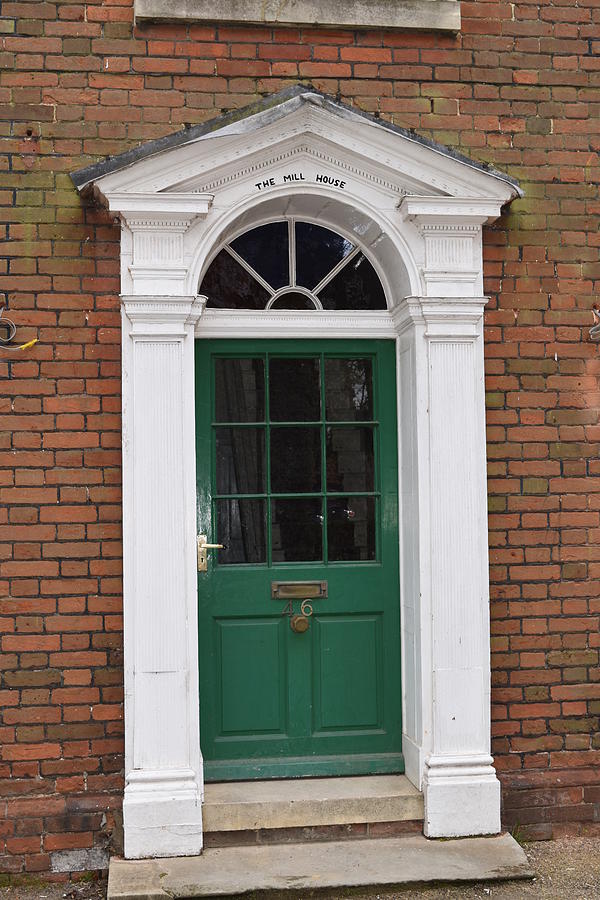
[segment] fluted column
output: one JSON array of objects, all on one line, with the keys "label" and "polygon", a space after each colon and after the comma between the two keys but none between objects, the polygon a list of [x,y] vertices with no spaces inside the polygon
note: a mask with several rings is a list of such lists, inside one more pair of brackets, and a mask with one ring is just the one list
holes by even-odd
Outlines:
[{"label": "fluted column", "polygon": [[400,343],[401,449],[402,488],[403,626],[406,689],[404,749],[408,774],[423,786],[425,801],[425,833],[432,837],[497,833],[500,829],[500,787],[490,756],[490,687],[488,569],[483,348],[483,310],[486,298],[427,298],[410,298],[396,314]]},{"label": "fluted column", "polygon": [[125,672],[125,789],[123,806],[125,857],[132,858],[198,854],[203,846],[201,808],[203,785],[199,732],[198,694],[194,388],[194,329],[206,300],[189,294],[190,226],[207,215],[213,197],[201,194],[106,192],[109,209],[120,216],[122,225],[121,256],[123,423],[124,666]]},{"label": "fluted column", "polygon": [[423,787],[425,799],[425,833],[432,837],[497,833],[500,828],[500,788],[490,753],[489,591],[483,338],[482,224],[498,216],[499,203],[448,197],[405,197],[400,208],[402,216],[414,226],[422,239],[421,275],[424,295],[403,300],[394,312],[399,341],[400,420],[403,578],[402,588],[403,634],[406,690],[404,747],[408,773]]},{"label": "fluted column", "polygon": [[489,593],[483,347],[483,297],[464,300],[442,301],[428,300],[422,302],[429,371],[430,430],[429,439],[431,613],[433,664],[432,694],[433,710],[431,751],[425,762],[424,787],[426,802],[425,833],[430,836],[494,833],[500,830],[500,788],[490,756],[490,688]]},{"label": "fluted column", "polygon": [[196,854],[202,849],[202,775],[198,717],[197,588],[195,558],[194,327],[204,302],[192,297],[169,298],[124,296],[123,301],[123,325],[124,613],[126,762],[124,808],[125,855],[129,858]]}]

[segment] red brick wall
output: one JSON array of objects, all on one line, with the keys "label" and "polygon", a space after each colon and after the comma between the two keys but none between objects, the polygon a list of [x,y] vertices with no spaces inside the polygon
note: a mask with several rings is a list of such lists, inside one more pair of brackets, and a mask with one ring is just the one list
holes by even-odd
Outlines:
[{"label": "red brick wall", "polygon": [[82,205],[67,174],[82,165],[230,109],[299,79],[495,165],[520,179],[527,194],[486,237],[487,290],[492,298],[486,312],[492,593],[494,754],[505,788],[505,821],[546,837],[557,823],[588,823],[600,816],[600,667],[600,575],[599,348],[588,340],[598,263],[598,196],[600,0],[524,2],[463,2],[463,27],[460,36],[182,25],[133,28],[131,0],[4,2],[0,31],[0,212],[11,242],[1,253],[0,278],[20,340],[40,339],[31,350],[0,353],[0,582],[0,870],[15,872],[90,866],[89,850],[117,842],[122,775],[118,255],[120,234],[105,213]]}]

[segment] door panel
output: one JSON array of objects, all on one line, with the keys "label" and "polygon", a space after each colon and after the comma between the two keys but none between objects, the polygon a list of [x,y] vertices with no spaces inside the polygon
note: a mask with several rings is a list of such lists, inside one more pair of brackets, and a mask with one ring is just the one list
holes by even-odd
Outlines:
[{"label": "door panel", "polygon": [[[208,572],[199,573],[199,624],[201,743],[207,780],[402,771],[400,663],[395,357],[393,341],[197,341],[198,532],[226,547],[209,555]],[[273,596],[272,582],[303,582],[293,598]],[[302,608],[306,585],[324,582],[326,596],[314,597]],[[304,633],[292,630],[292,617],[311,612]]]},{"label": "door panel", "polygon": [[[216,622],[219,632],[220,656],[219,663],[220,683],[217,687],[217,695],[221,700],[221,735],[255,734],[261,732],[284,733],[286,716],[284,687],[286,681],[284,644],[282,640],[282,622],[271,619],[223,620]],[[255,702],[259,695],[260,703]]]},{"label": "door panel", "polygon": [[[381,616],[319,617],[315,620],[314,649],[314,686],[315,732],[322,732],[333,729],[362,730],[382,727],[380,700],[383,694],[379,661],[381,657]],[[352,666],[340,666],[339,659],[349,658],[353,660]]]}]

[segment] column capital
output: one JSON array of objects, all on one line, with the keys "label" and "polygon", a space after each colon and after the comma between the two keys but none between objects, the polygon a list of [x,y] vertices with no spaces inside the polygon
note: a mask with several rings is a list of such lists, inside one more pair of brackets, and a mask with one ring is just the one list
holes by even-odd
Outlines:
[{"label": "column capital", "polygon": [[121,300],[123,311],[131,323],[131,334],[134,338],[146,336],[156,338],[172,338],[177,336],[185,337],[191,325],[192,331],[204,311],[208,298],[202,295],[194,296],[162,296],[121,294]]},{"label": "column capital", "polygon": [[501,215],[502,201],[495,198],[483,198],[424,196],[407,195],[403,197],[399,205],[399,209],[403,218],[416,224],[419,229],[438,229],[445,228],[450,232],[454,230],[466,229],[494,221]]},{"label": "column capital", "polygon": [[120,216],[122,226],[125,269],[121,272],[131,280],[132,293],[140,295],[165,294],[177,295],[183,293],[188,272],[189,261],[186,257],[184,236],[195,220],[207,218],[214,197],[210,194],[191,193],[111,192],[105,195],[110,211]]},{"label": "column capital", "polygon": [[422,275],[427,295],[452,297],[477,296],[483,292],[482,224],[493,221],[501,214],[501,200],[458,197],[429,197],[407,196],[401,202],[399,208],[402,217],[413,224],[421,236],[424,248],[424,263],[422,267]]},{"label": "column capital", "polygon": [[425,337],[435,339],[474,339],[480,335],[484,308],[488,301],[487,297],[482,296],[470,297],[413,297],[405,297],[392,312],[392,318],[396,332],[399,336],[412,326],[421,324],[425,329]]},{"label": "column capital", "polygon": [[168,193],[116,191],[106,193],[106,200],[110,212],[120,215],[131,228],[144,228],[187,229],[194,219],[206,217],[212,205],[213,195],[202,193]]}]

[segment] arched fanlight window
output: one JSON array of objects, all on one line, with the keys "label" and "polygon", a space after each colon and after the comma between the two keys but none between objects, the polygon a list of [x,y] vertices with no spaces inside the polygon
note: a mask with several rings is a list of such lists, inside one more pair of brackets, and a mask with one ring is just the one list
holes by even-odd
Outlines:
[{"label": "arched fanlight window", "polygon": [[385,294],[375,269],[356,244],[329,229],[304,221],[282,220],[251,229],[225,245],[211,263],[200,286],[200,293],[208,297],[207,308],[227,308],[261,310],[269,309],[306,310],[314,309],[337,310],[386,310]]}]

